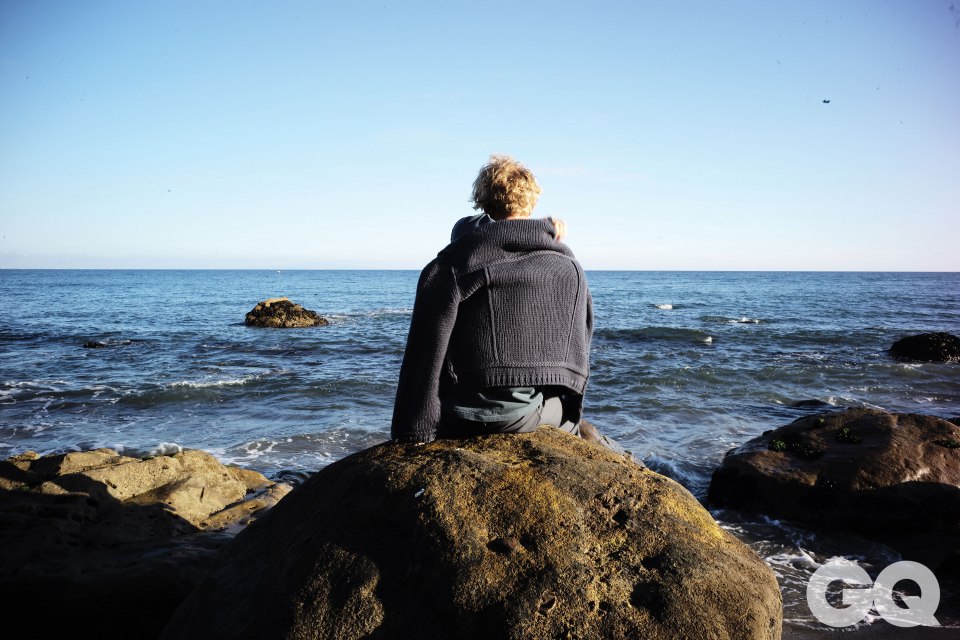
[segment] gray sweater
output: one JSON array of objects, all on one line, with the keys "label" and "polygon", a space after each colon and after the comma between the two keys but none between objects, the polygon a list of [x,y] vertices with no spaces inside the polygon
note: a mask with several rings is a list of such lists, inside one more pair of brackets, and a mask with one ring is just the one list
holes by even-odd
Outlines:
[{"label": "gray sweater", "polygon": [[593,325],[592,302],[584,274],[569,248],[554,238],[554,227],[548,219],[524,219],[506,220],[473,228],[443,249],[421,273],[397,391],[391,433],[397,440],[427,442],[435,439],[441,417],[441,395],[450,389],[555,385],[569,389],[581,405],[589,373],[589,351]]}]

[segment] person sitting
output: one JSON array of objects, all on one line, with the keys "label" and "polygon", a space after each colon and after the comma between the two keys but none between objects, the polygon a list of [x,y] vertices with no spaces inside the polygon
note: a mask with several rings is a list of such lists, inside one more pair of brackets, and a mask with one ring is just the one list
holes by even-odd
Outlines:
[{"label": "person sitting", "polygon": [[549,424],[579,436],[583,401],[589,375],[589,354],[593,328],[592,297],[582,268],[563,240],[566,225],[558,219],[531,217],[541,190],[530,170],[508,156],[493,155],[473,183],[472,202],[483,213],[459,220],[452,231],[451,242],[421,271],[398,385],[391,428],[393,440],[426,443],[438,437],[459,437],[487,433],[533,432],[539,424]]}]

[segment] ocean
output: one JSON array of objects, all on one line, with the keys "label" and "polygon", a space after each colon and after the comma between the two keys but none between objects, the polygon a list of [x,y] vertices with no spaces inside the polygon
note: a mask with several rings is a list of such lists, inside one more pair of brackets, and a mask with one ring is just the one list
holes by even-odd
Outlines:
[{"label": "ocean", "polygon": [[[6,301],[0,329],[0,457],[31,449],[43,454],[102,446],[139,455],[201,447],[224,461],[253,468],[275,478],[297,479],[353,452],[387,439],[397,378],[410,319],[418,273],[414,271],[290,271],[0,270],[0,296]],[[960,368],[955,364],[899,364],[885,353],[896,338],[934,330],[960,333],[960,273],[601,272],[587,272],[595,307],[595,329],[585,417],[657,471],[674,478],[701,499],[724,452],[757,435],[810,413],[845,407],[870,407],[948,417],[960,416]],[[863,565],[886,566],[892,551],[852,536],[816,535],[796,524],[714,510],[723,526],[752,545],[778,573],[785,598],[785,618],[793,625],[813,625],[804,598],[805,581],[818,565],[834,556],[857,557]],[[259,300],[284,295],[332,320],[327,327],[277,330],[244,327],[244,316]],[[103,348],[83,348],[89,341],[103,343]]]}]

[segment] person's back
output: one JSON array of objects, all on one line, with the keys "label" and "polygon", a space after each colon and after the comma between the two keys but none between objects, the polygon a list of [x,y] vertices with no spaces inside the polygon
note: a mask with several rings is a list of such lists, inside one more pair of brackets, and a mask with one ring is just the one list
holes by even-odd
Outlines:
[{"label": "person's back", "polygon": [[543,423],[554,424],[576,434],[589,370],[589,348],[592,331],[592,304],[584,273],[567,246],[558,240],[564,228],[562,221],[529,218],[540,190],[529,170],[508,158],[494,155],[475,181],[472,201],[485,213],[461,219],[453,228],[450,244],[422,271],[397,394],[392,430],[395,439],[427,441],[438,435],[465,435],[469,433],[528,431]]}]

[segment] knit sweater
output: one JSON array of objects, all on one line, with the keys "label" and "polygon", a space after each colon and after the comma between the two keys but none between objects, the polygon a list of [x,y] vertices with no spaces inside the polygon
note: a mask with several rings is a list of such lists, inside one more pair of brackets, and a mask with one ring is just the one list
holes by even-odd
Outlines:
[{"label": "knit sweater", "polygon": [[557,385],[569,389],[581,404],[589,375],[589,352],[593,326],[592,301],[583,271],[568,247],[553,237],[555,230],[549,219],[509,219],[475,228],[448,245],[421,272],[396,397],[391,432],[395,440],[428,442],[436,438],[441,416],[440,395],[454,387],[475,388]]}]

